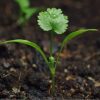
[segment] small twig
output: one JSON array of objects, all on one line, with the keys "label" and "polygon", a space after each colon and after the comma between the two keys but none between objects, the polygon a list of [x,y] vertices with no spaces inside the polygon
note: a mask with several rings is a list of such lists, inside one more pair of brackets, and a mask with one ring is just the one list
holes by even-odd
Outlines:
[{"label": "small twig", "polygon": [[92,55],[85,58],[84,61],[87,61],[91,59],[96,56],[99,56],[100,54],[100,52],[96,52],[98,53],[95,53]]}]

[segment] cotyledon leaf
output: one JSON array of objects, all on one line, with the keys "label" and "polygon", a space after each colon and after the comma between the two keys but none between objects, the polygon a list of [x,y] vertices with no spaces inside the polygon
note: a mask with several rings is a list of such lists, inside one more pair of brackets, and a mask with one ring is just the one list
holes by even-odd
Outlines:
[{"label": "cotyledon leaf", "polygon": [[66,43],[67,43],[74,38],[80,35],[81,35],[86,32],[91,31],[97,31],[97,29],[80,29],[78,30],[73,32],[66,36],[61,45],[61,48],[63,48]]},{"label": "cotyledon leaf", "polygon": [[36,49],[42,56],[47,64],[48,66],[49,64],[48,60],[46,56],[40,47],[41,46],[39,46],[35,43],[27,40],[21,39],[17,39],[15,40],[7,40],[9,41],[0,42],[0,44],[15,43],[24,44],[24,45],[31,46],[31,47]]},{"label": "cotyledon leaf", "polygon": [[67,43],[74,38],[80,35],[81,35],[86,32],[93,31],[99,31],[96,29],[79,29],[79,30],[72,32],[68,35],[66,36],[61,45],[61,48],[58,55],[57,59],[57,63],[58,63],[60,55],[61,52],[66,43]]}]

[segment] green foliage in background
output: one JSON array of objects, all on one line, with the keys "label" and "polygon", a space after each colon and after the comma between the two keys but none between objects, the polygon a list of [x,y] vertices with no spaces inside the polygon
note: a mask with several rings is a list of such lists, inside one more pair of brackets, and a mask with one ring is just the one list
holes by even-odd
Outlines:
[{"label": "green foliage in background", "polygon": [[28,21],[32,16],[32,15],[38,11],[38,8],[32,7],[31,9],[30,5],[30,1],[28,0],[15,0],[16,2],[16,4],[17,2],[20,8],[20,16],[18,20],[18,24],[21,25],[22,25]]}]

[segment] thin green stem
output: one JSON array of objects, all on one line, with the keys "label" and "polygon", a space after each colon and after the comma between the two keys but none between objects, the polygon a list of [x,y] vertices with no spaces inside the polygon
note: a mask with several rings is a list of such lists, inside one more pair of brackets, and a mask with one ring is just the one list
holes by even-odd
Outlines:
[{"label": "thin green stem", "polygon": [[53,97],[55,94],[55,75],[56,67],[58,63],[60,58],[60,54],[63,48],[62,46],[58,54],[57,60],[56,64],[54,60],[54,63],[51,63],[51,66],[54,67],[53,73],[54,72],[53,74],[51,73],[52,82],[51,93]]},{"label": "thin green stem", "polygon": [[50,38],[50,56],[54,55],[53,54],[53,33],[51,31]]},{"label": "thin green stem", "polygon": [[50,70],[51,74],[50,72],[51,76],[52,83],[51,86],[51,95],[54,96],[55,92],[55,58],[54,60],[51,56],[49,59],[50,65]]},{"label": "thin green stem", "polygon": [[55,60],[53,56],[53,33],[51,31],[50,36],[50,54],[49,61],[50,67],[51,77],[52,83],[51,86],[52,84],[51,89],[51,95],[54,96],[55,92]]},{"label": "thin green stem", "polygon": [[53,97],[55,94],[55,75],[56,74],[52,75],[51,79],[52,77],[52,82],[51,93]]},{"label": "thin green stem", "polygon": [[60,58],[60,55],[63,49],[63,48],[62,46],[59,52],[57,58],[55,67],[56,66],[57,66],[58,63]]}]

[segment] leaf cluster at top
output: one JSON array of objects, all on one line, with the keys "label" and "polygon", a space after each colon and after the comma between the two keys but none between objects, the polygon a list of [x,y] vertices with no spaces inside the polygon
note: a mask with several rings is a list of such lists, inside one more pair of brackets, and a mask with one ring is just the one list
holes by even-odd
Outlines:
[{"label": "leaf cluster at top", "polygon": [[24,22],[29,19],[37,10],[38,9],[33,7],[33,8],[30,7],[30,3],[29,0],[15,0],[18,4],[20,8],[20,17],[18,21],[19,25],[20,24],[26,23]]},{"label": "leaf cluster at top", "polygon": [[61,34],[65,32],[68,27],[68,16],[66,16],[62,14],[62,10],[61,9],[51,8],[52,9],[48,8],[47,11],[41,12],[39,14],[38,19],[38,23],[41,28],[45,31],[50,31],[50,30],[56,33],[57,34]]}]

